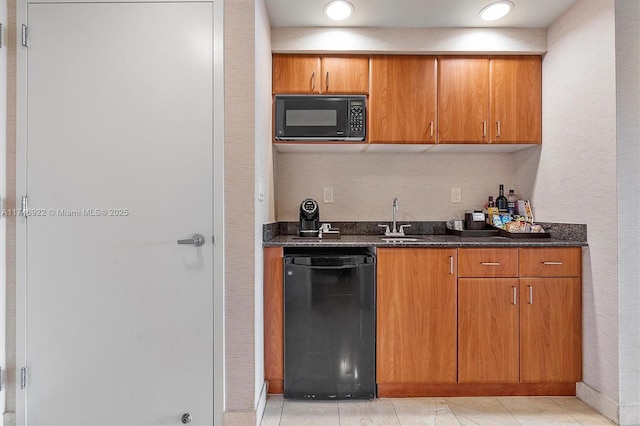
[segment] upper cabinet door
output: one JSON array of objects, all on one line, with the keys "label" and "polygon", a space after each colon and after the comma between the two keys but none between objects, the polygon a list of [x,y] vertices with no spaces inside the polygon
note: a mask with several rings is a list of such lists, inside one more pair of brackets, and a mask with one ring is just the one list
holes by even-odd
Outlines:
[{"label": "upper cabinet door", "polygon": [[369,60],[367,55],[331,55],[327,56],[311,55],[287,55],[275,54],[273,58],[273,94],[367,94],[369,83]]},{"label": "upper cabinet door", "polygon": [[490,135],[492,143],[541,143],[541,58],[537,56],[512,57],[492,57],[490,63],[490,81],[491,89],[490,93],[491,117]]},{"label": "upper cabinet door", "polygon": [[323,56],[321,60],[322,76],[322,85],[320,88],[321,93],[334,94],[367,94],[369,90],[369,60],[368,56],[349,55],[335,56]]},{"label": "upper cabinet door", "polygon": [[438,131],[439,143],[487,143],[489,139],[488,129],[489,111],[489,57],[454,57],[444,56],[438,58],[439,63],[438,80]]},{"label": "upper cabinet door", "polygon": [[372,56],[371,63],[371,90],[369,104],[369,141],[373,143],[436,143],[437,73],[436,57],[420,56],[388,55],[390,56]]},{"label": "upper cabinet door", "polygon": [[273,83],[272,87],[273,93],[299,94],[308,93],[320,93],[320,89],[322,84],[320,73],[321,69],[320,64],[320,57],[316,55],[273,55]]}]

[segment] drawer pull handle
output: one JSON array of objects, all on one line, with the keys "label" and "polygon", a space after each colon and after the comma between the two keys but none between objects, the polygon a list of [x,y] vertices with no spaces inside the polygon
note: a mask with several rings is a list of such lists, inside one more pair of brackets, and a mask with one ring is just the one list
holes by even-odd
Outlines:
[{"label": "drawer pull handle", "polygon": [[500,262],[481,262],[481,265],[486,266],[499,266],[501,265]]},{"label": "drawer pull handle", "polygon": [[513,305],[517,305],[517,290],[516,286],[512,286],[513,292]]},{"label": "drawer pull handle", "polygon": [[558,262],[546,261],[541,262],[545,265],[563,265],[563,262]]},{"label": "drawer pull handle", "polygon": [[533,287],[530,285],[528,285],[529,293],[529,299],[528,303],[531,304],[533,304]]},{"label": "drawer pull handle", "polygon": [[454,257],[452,256],[450,256],[450,275],[453,275],[454,273]]}]

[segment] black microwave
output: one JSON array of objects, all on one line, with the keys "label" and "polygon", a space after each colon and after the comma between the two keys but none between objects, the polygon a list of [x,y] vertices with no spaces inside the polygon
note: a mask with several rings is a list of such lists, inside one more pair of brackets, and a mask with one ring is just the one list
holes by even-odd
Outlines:
[{"label": "black microwave", "polygon": [[280,141],[304,140],[337,141],[364,141],[366,129],[366,96],[350,95],[275,95],[275,140]]}]

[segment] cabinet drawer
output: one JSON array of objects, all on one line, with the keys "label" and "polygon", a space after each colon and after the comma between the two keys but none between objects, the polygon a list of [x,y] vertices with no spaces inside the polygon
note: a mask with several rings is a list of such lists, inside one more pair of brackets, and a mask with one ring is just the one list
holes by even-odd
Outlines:
[{"label": "cabinet drawer", "polygon": [[461,248],[459,251],[459,259],[458,272],[460,277],[518,277],[518,248]]},{"label": "cabinet drawer", "polygon": [[579,277],[581,274],[581,247],[571,247],[569,248],[520,248],[519,272],[521,277]]}]

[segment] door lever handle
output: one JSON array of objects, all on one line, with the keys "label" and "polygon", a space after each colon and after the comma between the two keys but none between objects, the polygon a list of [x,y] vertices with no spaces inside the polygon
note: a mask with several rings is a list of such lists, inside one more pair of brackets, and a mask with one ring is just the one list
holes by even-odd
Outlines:
[{"label": "door lever handle", "polygon": [[205,241],[205,237],[201,234],[200,234],[195,233],[190,239],[186,239],[178,240],[178,244],[194,245],[195,247],[199,247],[204,245]]}]

